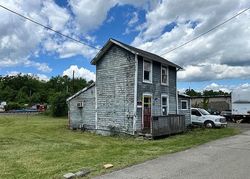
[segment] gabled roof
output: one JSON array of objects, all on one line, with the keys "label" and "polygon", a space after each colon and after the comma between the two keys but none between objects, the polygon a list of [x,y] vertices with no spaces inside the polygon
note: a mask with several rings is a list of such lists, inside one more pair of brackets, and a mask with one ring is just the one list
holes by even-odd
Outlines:
[{"label": "gabled roof", "polygon": [[84,88],[73,95],[71,97],[67,98],[66,102],[68,102],[78,96],[82,93],[86,91],[96,85],[94,84],[96,83],[92,83],[92,84]]},{"label": "gabled roof", "polygon": [[92,65],[96,65],[96,62],[100,59],[113,44],[115,44],[121,47],[122,48],[127,50],[134,54],[136,54],[154,61],[156,61],[166,65],[176,67],[177,69],[181,69],[183,68],[179,66],[157,55],[143,50],[137,48],[126,44],[121,42],[114,39],[109,39],[109,40],[97,54],[92,60],[91,63]]}]

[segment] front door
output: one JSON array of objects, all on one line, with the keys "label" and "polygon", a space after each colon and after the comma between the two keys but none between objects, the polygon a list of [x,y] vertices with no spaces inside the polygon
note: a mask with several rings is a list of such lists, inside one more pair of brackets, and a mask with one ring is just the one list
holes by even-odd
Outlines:
[{"label": "front door", "polygon": [[151,98],[152,100],[151,96],[146,95],[144,96],[143,97],[143,129],[150,129],[151,125],[151,100],[152,102]]}]

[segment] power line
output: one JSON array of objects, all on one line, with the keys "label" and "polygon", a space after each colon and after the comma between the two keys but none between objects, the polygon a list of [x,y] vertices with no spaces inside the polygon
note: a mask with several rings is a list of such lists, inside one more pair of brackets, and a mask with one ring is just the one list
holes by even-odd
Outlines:
[{"label": "power line", "polygon": [[100,49],[92,45],[90,45],[86,43],[71,37],[60,32],[51,28],[51,27],[44,25],[34,20],[19,13],[4,6],[0,4],[0,7],[8,11],[21,17],[33,23],[43,27],[44,28],[54,32],[58,34],[71,40],[86,46],[88,46],[95,49],[99,50]]},{"label": "power line", "polygon": [[212,31],[221,26],[225,24],[238,16],[250,9],[250,7],[249,7],[244,10],[238,13],[226,20],[219,24],[218,24],[207,31],[203,33],[202,33],[194,38],[174,48],[160,55],[160,56],[165,55],[182,47],[190,43],[195,40],[196,40],[201,37]]}]

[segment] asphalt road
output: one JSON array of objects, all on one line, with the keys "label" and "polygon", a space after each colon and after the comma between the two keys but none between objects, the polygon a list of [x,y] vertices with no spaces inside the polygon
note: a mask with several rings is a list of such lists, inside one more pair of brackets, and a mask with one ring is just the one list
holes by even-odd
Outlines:
[{"label": "asphalt road", "polygon": [[184,179],[182,178],[189,179],[245,179],[250,178],[250,130],[245,130],[244,132],[236,136],[231,137],[218,140],[205,144],[195,148],[173,154],[163,156],[153,160],[117,171],[101,176],[95,178],[98,179]]}]

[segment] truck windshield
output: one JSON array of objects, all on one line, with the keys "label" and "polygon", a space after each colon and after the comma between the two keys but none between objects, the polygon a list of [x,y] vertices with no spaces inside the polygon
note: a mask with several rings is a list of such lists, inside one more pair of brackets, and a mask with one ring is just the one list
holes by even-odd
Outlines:
[{"label": "truck windshield", "polygon": [[203,109],[199,109],[200,112],[204,115],[210,115],[210,113]]}]

